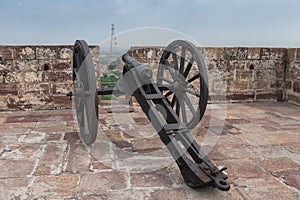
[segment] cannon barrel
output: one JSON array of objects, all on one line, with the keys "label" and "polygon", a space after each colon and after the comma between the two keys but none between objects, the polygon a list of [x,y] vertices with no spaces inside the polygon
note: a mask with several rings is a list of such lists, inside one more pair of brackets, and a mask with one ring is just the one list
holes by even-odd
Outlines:
[{"label": "cannon barrel", "polygon": [[133,58],[128,54],[127,53],[122,56],[122,59],[126,64],[129,70],[133,70],[136,71],[137,74],[139,79],[140,79],[141,83],[146,84],[151,82],[152,74],[152,70],[147,67],[139,62]]},{"label": "cannon barrel", "polygon": [[123,61],[132,68],[136,67],[143,64],[140,63],[129,55],[128,53],[127,53],[123,55],[122,58]]}]

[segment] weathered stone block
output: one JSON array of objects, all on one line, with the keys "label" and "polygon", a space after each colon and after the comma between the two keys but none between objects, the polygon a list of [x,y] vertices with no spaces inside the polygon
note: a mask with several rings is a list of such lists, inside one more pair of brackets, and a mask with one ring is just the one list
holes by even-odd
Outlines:
[{"label": "weathered stone block", "polygon": [[35,159],[40,157],[41,155],[42,149],[42,145],[38,144],[18,144],[14,145],[10,145],[7,149],[2,155],[1,157],[7,159],[24,159],[35,160]]},{"label": "weathered stone block", "polygon": [[1,96],[0,94],[0,111],[5,110],[6,107],[7,109],[7,100],[6,96]]},{"label": "weathered stone block", "polygon": [[2,179],[0,179],[0,191],[1,191],[0,195],[0,199],[28,199],[28,189],[27,189],[29,185],[32,180],[32,178],[24,177],[20,178]]},{"label": "weathered stone block", "polygon": [[268,60],[259,60],[257,66],[257,68],[255,69],[261,70],[270,69],[271,68],[270,65],[270,61]]},{"label": "weathered stone block", "polygon": [[256,70],[255,72],[254,79],[257,80],[266,80],[264,81],[270,80],[276,77],[275,72],[274,70]]},{"label": "weathered stone block", "polygon": [[287,93],[286,95],[288,102],[293,103],[299,105],[300,105],[300,95],[293,94],[291,93]]},{"label": "weathered stone block", "polygon": [[89,166],[91,161],[91,157],[88,152],[84,145],[72,143],[72,144],[69,145],[69,149],[70,149],[67,156],[67,162],[66,171],[69,172],[75,173],[82,172],[86,171],[85,172],[89,171]]},{"label": "weathered stone block", "polygon": [[297,48],[296,51],[296,61],[300,61],[300,48]]},{"label": "weathered stone block", "polygon": [[260,59],[260,50],[262,49],[258,48],[248,48],[248,55],[247,59],[253,60],[252,59],[256,60]]},{"label": "weathered stone block", "polygon": [[[0,171],[0,177],[1,179],[6,178],[22,178],[27,176],[30,175],[33,170],[35,165],[35,161],[34,160],[22,159],[17,160],[9,159],[1,159],[0,162],[0,166],[1,164],[2,168]],[[13,168],[13,172],[12,174],[12,170]]]},{"label": "weathered stone block", "polygon": [[296,168],[295,169],[300,167],[300,165],[294,162],[288,158],[284,157],[279,157],[281,158],[271,158],[259,161],[258,162],[259,166],[260,165],[268,171],[270,172],[279,171],[287,170],[292,168]]},{"label": "weathered stone block", "polygon": [[12,46],[0,46],[0,60],[13,59],[14,59],[14,47]]},{"label": "weathered stone block", "polygon": [[75,198],[76,196],[77,188],[77,184],[79,179],[79,175],[75,174],[61,174],[63,175],[55,176],[45,176],[37,177],[32,184],[30,188],[29,193],[30,198],[28,199],[42,199],[46,198],[53,199],[68,199]]},{"label": "weathered stone block", "polygon": [[255,91],[253,90],[257,89],[257,81],[252,79],[250,81],[249,79],[248,86],[248,90],[251,91]]},{"label": "weathered stone block", "polygon": [[69,142],[70,143],[80,143],[80,138],[77,132],[66,132],[64,135],[63,139]]},{"label": "weathered stone block", "polygon": [[[233,181],[236,183],[234,184],[237,188],[238,193],[240,194],[242,198],[241,199],[245,198],[246,199],[287,199],[294,200],[298,199],[298,193],[293,191],[294,190],[290,188],[278,181],[272,176],[268,176],[270,177],[255,178],[247,179],[243,178],[239,178]],[[228,198],[231,199],[236,199],[234,198]]]},{"label": "weathered stone block", "polygon": [[283,91],[283,85],[284,81],[282,80],[277,80],[279,79],[275,80],[272,80],[271,83],[271,89],[282,89]]},{"label": "weathered stone block", "polygon": [[293,91],[300,94],[300,81],[296,82],[296,80],[293,84]]},{"label": "weathered stone block", "polygon": [[221,59],[221,55],[224,50],[224,48],[214,47],[204,47],[203,49],[203,53],[204,59],[209,60],[219,60]]},{"label": "weathered stone block", "polygon": [[58,48],[54,46],[40,46],[36,47],[36,59],[55,59],[57,56],[58,52]]},{"label": "weathered stone block", "polygon": [[252,76],[252,71],[250,70],[235,70],[234,73],[234,78],[235,82],[237,79],[238,81],[242,80],[242,81],[246,80],[250,80]]},{"label": "weathered stone block", "polygon": [[151,139],[139,139],[132,142],[133,149],[138,152],[145,153],[147,153],[159,150],[164,148],[164,145],[159,138],[153,138]]},{"label": "weathered stone block", "polygon": [[39,64],[37,60],[14,60],[14,69],[12,70],[19,72],[28,72],[32,71],[34,72],[39,71]]},{"label": "weathered stone block", "polygon": [[44,150],[44,153],[40,159],[38,166],[35,169],[34,175],[42,175],[57,174],[61,173],[61,163],[66,153],[66,149],[67,145],[66,143],[59,142],[61,143],[48,143]]},{"label": "weathered stone block", "polygon": [[73,48],[72,46],[68,47],[70,46],[66,47],[62,47],[62,48],[58,50],[58,58],[61,59],[72,59],[73,55]]},{"label": "weathered stone block", "polygon": [[36,47],[34,46],[16,46],[15,48],[16,54],[16,58],[19,59],[36,59]]},{"label": "weathered stone block", "polygon": [[43,76],[42,78],[42,73],[32,72],[25,72],[24,75],[24,82],[27,83],[38,83],[42,82]]},{"label": "weathered stone block", "polygon": [[0,90],[0,94],[1,96],[14,95],[18,95],[18,88],[19,90],[18,84],[14,83],[10,83],[12,84],[1,84]]},{"label": "weathered stone block", "polygon": [[42,78],[43,76],[43,81],[58,82],[63,82],[61,81],[67,82],[67,81],[71,82],[72,80],[72,72],[59,71],[53,72],[49,71],[51,72],[44,72]]},{"label": "weathered stone block", "polygon": [[3,80],[2,78],[2,82],[7,84],[18,83],[22,83],[24,80],[24,74],[22,73],[17,72],[13,71],[14,72],[10,72],[5,75],[7,76],[2,76]]},{"label": "weathered stone block", "polygon": [[13,70],[13,60],[1,60],[0,58],[0,73],[4,71],[9,71]]},{"label": "weathered stone block", "polygon": [[127,181],[126,174],[121,172],[111,171],[113,172],[104,172],[89,174],[84,174],[81,179],[80,192],[83,193],[99,193],[104,192],[108,190],[118,190],[125,189],[127,185]]},{"label": "weathered stone block", "polygon": [[240,47],[237,49],[237,59],[242,60],[243,60],[247,59],[248,55],[248,48]]},{"label": "weathered stone block", "polygon": [[[274,71],[276,79],[283,80],[284,80],[284,69],[281,69],[279,68],[275,70]],[[274,76],[274,74],[271,75]]]},{"label": "weathered stone block", "polygon": [[72,92],[73,88],[73,86],[70,82],[69,84],[63,83],[51,83],[50,85],[50,89],[52,90],[50,90],[52,94],[62,94],[64,95],[70,92]]},{"label": "weathered stone block", "polygon": [[212,85],[212,91],[215,92],[226,92],[227,90],[227,84],[223,81],[214,81],[209,83],[211,84],[209,85]]},{"label": "weathered stone block", "polygon": [[248,87],[248,81],[232,81],[230,84],[229,92],[235,92],[239,93],[239,91],[247,91]]},{"label": "weathered stone block", "polygon": [[260,54],[261,60],[269,60],[270,58],[270,48],[261,48],[261,50]]},{"label": "weathered stone block", "polygon": [[71,61],[69,60],[55,60],[53,64],[53,70],[57,70],[57,71],[61,70],[66,71],[72,71]]},{"label": "weathered stone block", "polygon": [[23,87],[21,91],[20,89],[19,95],[21,95],[25,93],[32,93],[32,94],[36,93],[36,95],[37,95],[39,96],[37,97],[42,99],[43,97],[46,98],[50,95],[47,94],[50,94],[50,85],[46,83],[36,84],[28,83],[24,85],[24,89]]},{"label": "weathered stone block", "polygon": [[51,60],[38,60],[37,66],[38,64],[37,70],[40,71],[48,71],[53,69],[53,61]]},{"label": "weathered stone block", "polygon": [[225,47],[223,52],[221,54],[221,59],[224,60],[236,60],[237,58],[237,48],[235,47]]},{"label": "weathered stone block", "polygon": [[295,60],[296,50],[298,49],[294,48],[288,48],[287,52],[288,50],[287,54],[289,63],[290,62],[293,62]]},{"label": "weathered stone block", "polygon": [[300,80],[300,71],[292,69],[290,69],[290,79],[293,80]]},{"label": "weathered stone block", "polygon": [[271,83],[269,79],[260,79],[262,80],[257,80],[256,89],[261,90],[269,90],[271,85]]},{"label": "weathered stone block", "polygon": [[215,61],[209,60],[205,60],[206,66],[208,70],[212,70],[217,69],[217,62]]},{"label": "weathered stone block", "polygon": [[254,92],[241,92],[237,93],[230,93],[226,96],[227,100],[232,101],[253,101],[254,99]]},{"label": "weathered stone block", "polygon": [[266,101],[273,100],[282,101],[283,99],[283,94],[282,90],[276,90],[274,91],[258,92],[255,93],[255,99],[259,101],[262,100],[268,100]]},{"label": "weathered stone block", "polygon": [[96,200],[124,200],[141,199],[148,199],[146,198],[136,198],[136,195],[134,190],[130,189],[126,190],[112,191],[108,191],[98,194],[89,194],[87,193],[82,195],[79,199]]},{"label": "weathered stone block", "polygon": [[283,58],[283,60],[270,60],[269,63],[269,69],[271,69],[280,70],[278,69],[284,70],[286,66],[286,62]]},{"label": "weathered stone block", "polygon": [[65,96],[67,95],[55,95],[51,98],[53,98],[54,106],[58,108],[71,108],[72,106],[72,100],[70,100],[70,97]]},{"label": "weathered stone block", "polygon": [[292,81],[288,80],[284,82],[284,90],[291,90],[292,88]]},{"label": "weathered stone block", "polygon": [[239,60],[229,60],[228,63],[228,67],[233,70],[234,69],[245,69],[247,68],[246,63],[246,61],[242,60],[243,61]]},{"label": "weathered stone block", "polygon": [[260,64],[260,61],[258,60],[246,60],[245,63],[245,69],[248,69],[249,71],[253,70],[251,71],[258,69],[260,69],[265,66],[261,66]]},{"label": "weathered stone block", "polygon": [[272,174],[276,176],[276,177],[281,179],[284,180],[285,183],[291,186],[299,189],[300,187],[300,170],[298,169],[290,169],[292,170],[288,170],[279,172],[275,172]]},{"label": "weathered stone block", "polygon": [[271,48],[270,51],[270,60],[282,60],[286,59],[287,55],[287,49],[285,48]]},{"label": "weathered stone block", "polygon": [[20,110],[20,108],[18,108],[18,101],[17,103],[18,97],[14,95],[8,95],[7,98],[7,108],[10,109],[16,110]]},{"label": "weathered stone block", "polygon": [[[164,168],[153,172],[143,173],[131,173],[131,185],[134,187],[148,187],[167,186],[171,186],[172,184],[172,182],[170,178],[167,174],[168,174],[167,169]],[[158,181],[159,180],[161,181]]]},{"label": "weathered stone block", "polygon": [[228,61],[224,61],[220,60],[222,61],[217,61],[217,65],[215,66],[217,66],[217,70],[220,72],[228,71],[231,70],[228,66]]},{"label": "weathered stone block", "polygon": [[145,48],[139,47],[131,47],[129,51],[130,55],[134,58],[138,60],[138,61],[142,63],[146,63],[147,62],[146,57],[147,52],[146,52]]}]

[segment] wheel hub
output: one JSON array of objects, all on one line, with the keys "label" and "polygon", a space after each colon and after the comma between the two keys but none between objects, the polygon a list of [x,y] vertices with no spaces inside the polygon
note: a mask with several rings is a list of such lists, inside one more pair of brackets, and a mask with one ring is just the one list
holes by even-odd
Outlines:
[{"label": "wheel hub", "polygon": [[179,76],[177,79],[176,77],[174,84],[173,83],[173,88],[174,92],[177,97],[183,95],[181,94],[185,91],[183,89],[187,87],[187,85],[184,79],[183,81]]}]

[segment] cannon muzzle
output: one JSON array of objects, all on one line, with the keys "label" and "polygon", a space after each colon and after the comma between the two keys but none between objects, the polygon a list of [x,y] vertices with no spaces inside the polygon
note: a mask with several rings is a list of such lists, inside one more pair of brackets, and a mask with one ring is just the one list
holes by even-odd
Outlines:
[{"label": "cannon muzzle", "polygon": [[141,83],[146,84],[151,82],[152,74],[152,70],[147,67],[139,62],[133,58],[128,54],[127,53],[122,56],[122,60],[124,61],[127,66],[128,70],[134,70],[137,74],[138,77],[141,82]]}]

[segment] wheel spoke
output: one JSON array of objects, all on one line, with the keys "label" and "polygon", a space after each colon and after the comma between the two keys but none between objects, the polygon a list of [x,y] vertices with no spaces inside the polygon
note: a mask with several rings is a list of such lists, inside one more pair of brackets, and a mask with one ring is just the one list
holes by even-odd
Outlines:
[{"label": "wheel spoke", "polygon": [[168,70],[171,75],[174,81],[176,78],[175,72],[176,73],[174,69],[170,67],[168,67]]},{"label": "wheel spoke", "polygon": [[174,89],[173,88],[173,81],[172,84],[164,84],[164,87],[168,88],[166,90]]},{"label": "wheel spoke", "polygon": [[188,88],[183,88],[184,91],[189,93],[198,97],[200,97],[200,93]]},{"label": "wheel spoke", "polygon": [[174,65],[174,68],[177,72],[178,70],[178,63],[177,56],[175,52],[172,52],[172,56]]},{"label": "wheel spoke", "polygon": [[180,100],[181,108],[182,119],[184,123],[187,123],[187,119],[186,110],[184,103],[184,102],[182,99]]},{"label": "wheel spoke", "polygon": [[182,75],[183,74],[185,61],[186,51],[187,50],[183,47],[182,46],[182,51],[180,59],[180,67],[179,71]]},{"label": "wheel spoke", "polygon": [[191,102],[187,95],[186,95],[184,92],[183,97],[186,103],[193,115],[194,117],[196,115],[196,111],[195,111],[194,107]]},{"label": "wheel spoke", "polygon": [[176,105],[176,113],[179,117],[180,111],[180,104],[178,99],[177,98]]},{"label": "wheel spoke", "polygon": [[171,104],[171,103],[169,99],[167,98],[165,98],[165,99],[170,106]]},{"label": "wheel spoke", "polygon": [[170,104],[172,108],[173,108],[177,100],[177,98],[175,94],[172,99],[171,104]]},{"label": "wheel spoke", "polygon": [[200,77],[200,73],[197,74],[193,76],[193,77],[188,80],[188,83],[190,83],[194,81]]},{"label": "wheel spoke", "polygon": [[167,97],[171,95],[172,94],[174,93],[171,91],[170,91],[168,92],[163,96]]},{"label": "wheel spoke", "polygon": [[171,75],[174,81],[176,78],[176,76],[174,72],[176,71],[172,68],[171,69],[170,63],[166,60],[164,64],[165,64],[164,67],[164,68],[168,68],[167,69]]},{"label": "wheel spoke", "polygon": [[192,57],[188,64],[186,69],[185,70],[183,74],[184,77],[186,78],[189,73],[192,66],[194,62],[194,58]]},{"label": "wheel spoke", "polygon": [[174,82],[164,77],[160,77],[160,79],[172,85],[173,83]]}]

